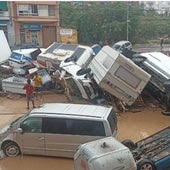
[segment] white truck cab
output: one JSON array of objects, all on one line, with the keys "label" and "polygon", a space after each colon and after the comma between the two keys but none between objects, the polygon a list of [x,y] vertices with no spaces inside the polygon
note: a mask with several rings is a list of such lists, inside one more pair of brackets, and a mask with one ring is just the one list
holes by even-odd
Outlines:
[{"label": "white truck cab", "polygon": [[82,45],[74,44],[69,44],[54,42],[53,44],[48,47],[45,51],[38,55],[37,60],[40,66],[48,69],[51,71],[55,71],[59,66],[62,61],[64,61],[64,65],[71,62],[75,62],[78,65],[82,67],[86,67],[84,66],[87,65],[89,59],[92,58],[93,54],[93,51],[91,47]]}]

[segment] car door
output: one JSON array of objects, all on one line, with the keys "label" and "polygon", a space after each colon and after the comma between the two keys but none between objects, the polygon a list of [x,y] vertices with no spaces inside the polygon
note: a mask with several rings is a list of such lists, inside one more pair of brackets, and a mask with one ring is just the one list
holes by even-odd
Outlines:
[{"label": "car door", "polygon": [[45,146],[44,143],[44,134],[42,132],[42,118],[38,117],[30,117],[26,119],[20,124],[20,128],[24,131],[16,134],[16,139],[19,144],[19,145],[21,149],[22,153],[26,154],[43,155],[44,155]]},{"label": "car door", "polygon": [[72,135],[68,134],[67,131],[66,126],[65,119],[61,118],[47,118],[46,116],[43,126],[43,131],[45,134],[45,155],[50,156],[68,157],[72,157],[73,156],[74,140],[72,142],[72,139],[74,139]]},{"label": "car door", "polygon": [[86,121],[84,120],[60,118],[45,118],[46,121],[44,121],[45,123],[43,127],[45,134],[45,154],[49,156],[71,157],[73,157],[80,144],[94,140],[101,138],[103,136],[105,136],[105,132],[103,122],[93,121],[88,120]]}]

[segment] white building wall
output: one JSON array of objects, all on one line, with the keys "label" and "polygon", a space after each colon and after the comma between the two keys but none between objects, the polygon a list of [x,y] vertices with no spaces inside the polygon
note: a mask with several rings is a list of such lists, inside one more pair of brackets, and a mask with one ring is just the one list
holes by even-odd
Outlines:
[{"label": "white building wall", "polygon": [[169,11],[170,11],[170,1],[140,1],[139,4],[143,6],[144,10],[154,9],[160,14],[164,14]]}]

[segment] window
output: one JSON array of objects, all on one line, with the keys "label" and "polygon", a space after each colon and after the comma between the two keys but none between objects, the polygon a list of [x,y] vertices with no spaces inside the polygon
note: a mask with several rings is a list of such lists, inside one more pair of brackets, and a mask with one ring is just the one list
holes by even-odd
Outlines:
[{"label": "window", "polygon": [[108,117],[108,121],[112,132],[112,134],[117,127],[117,120],[116,113],[112,110]]},{"label": "window", "polygon": [[44,133],[61,134],[81,135],[94,136],[105,136],[105,132],[103,122],[98,121],[84,120],[69,119],[55,118],[45,118],[45,120],[43,126],[43,131]]},{"label": "window", "polygon": [[32,15],[37,16],[38,16],[38,10],[37,5],[31,5],[31,11]]},{"label": "window", "polygon": [[51,5],[49,5],[48,8],[48,15],[51,16],[55,16],[55,6]]},{"label": "window", "polygon": [[18,15],[21,16],[38,16],[38,10],[37,5],[18,5],[17,7],[18,11]]},{"label": "window", "polygon": [[34,117],[30,117],[32,118],[29,118],[23,121],[20,126],[23,130],[24,133],[41,133],[42,131],[42,118]]},{"label": "window", "polygon": [[18,14],[19,16],[28,15],[29,7],[28,5],[19,5],[17,6],[18,12]]},{"label": "window", "polygon": [[10,58],[15,60],[19,60],[20,61],[22,57],[22,54],[16,53],[17,52],[12,52],[12,54]]},{"label": "window", "polygon": [[116,76],[123,81],[135,89],[137,88],[141,81],[141,80],[126,69],[123,67],[121,66],[116,70],[115,75]]},{"label": "window", "polygon": [[60,134],[65,134],[66,132],[66,124],[64,120],[65,119],[51,118],[45,118],[43,126],[43,132],[45,133]]},{"label": "window", "polygon": [[73,79],[74,78],[68,77],[70,78],[66,78],[65,80],[67,84],[69,84],[73,95],[74,94],[76,96],[81,96],[81,93],[77,85]]},{"label": "window", "polygon": [[84,120],[75,120],[76,122],[76,129],[72,132],[76,135],[80,135],[95,136],[105,136],[105,132],[103,122],[101,121]]},{"label": "window", "polygon": [[85,85],[83,85],[85,90],[88,97],[91,98],[89,97],[93,94],[92,93],[89,87]]},{"label": "window", "polygon": [[114,61],[112,58],[107,56],[104,60],[103,62],[103,66],[107,69],[109,69],[113,63]]}]

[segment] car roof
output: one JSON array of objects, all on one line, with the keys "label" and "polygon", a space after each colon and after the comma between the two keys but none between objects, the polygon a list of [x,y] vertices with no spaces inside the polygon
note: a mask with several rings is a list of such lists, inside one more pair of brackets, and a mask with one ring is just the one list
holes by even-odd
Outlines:
[{"label": "car roof", "polygon": [[169,79],[170,77],[170,57],[161,52],[151,52],[147,53],[142,53],[140,54],[148,59],[143,62],[146,64],[154,70],[158,70],[156,71],[159,72],[159,74],[160,74],[168,77],[166,78]]},{"label": "car roof", "polygon": [[118,44],[121,45],[126,43],[128,43],[126,42],[131,43],[129,41],[123,40],[121,41],[119,41],[114,44]]},{"label": "car roof", "polygon": [[[30,49],[25,49],[13,50],[13,52],[25,55],[31,54],[30,53],[35,51],[39,48],[28,48]],[[45,48],[40,48],[41,51],[45,51]]]},{"label": "car roof", "polygon": [[55,114],[63,116],[68,116],[88,117],[98,118],[102,118],[108,115],[110,112],[112,108],[113,107],[107,107],[96,105],[80,104],[76,104],[58,103],[47,103],[42,105],[38,108],[36,108],[31,111],[30,114],[34,115],[35,114],[55,115]]}]

